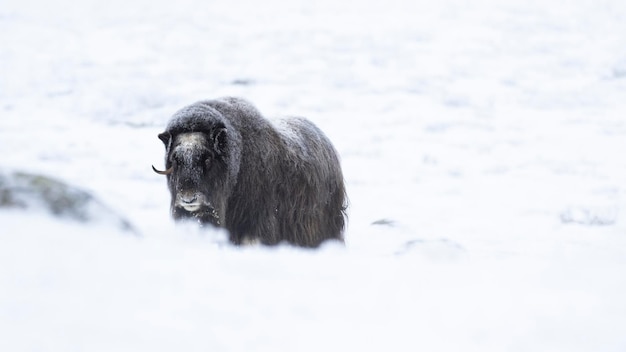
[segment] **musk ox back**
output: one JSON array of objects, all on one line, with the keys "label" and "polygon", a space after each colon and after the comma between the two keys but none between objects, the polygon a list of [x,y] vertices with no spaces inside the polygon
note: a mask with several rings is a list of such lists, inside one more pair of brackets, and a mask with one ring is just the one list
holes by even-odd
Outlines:
[{"label": "musk ox back", "polygon": [[271,245],[286,241],[292,244],[314,248],[327,239],[341,240],[345,222],[346,198],[343,177],[337,153],[328,139],[315,125],[303,118],[292,118],[273,123],[267,120],[247,101],[237,98],[224,98],[215,100],[201,101],[181,109],[172,118],[165,131],[159,135],[165,146],[165,171],[153,170],[166,176],[171,196],[171,214],[175,220],[194,219],[201,223],[225,228],[229,233],[230,242],[238,245],[251,240]]}]

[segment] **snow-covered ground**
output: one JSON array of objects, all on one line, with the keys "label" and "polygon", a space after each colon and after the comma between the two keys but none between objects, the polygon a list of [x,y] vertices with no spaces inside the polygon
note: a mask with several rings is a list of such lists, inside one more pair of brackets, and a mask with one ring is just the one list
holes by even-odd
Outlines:
[{"label": "snow-covered ground", "polygon": [[[0,5],[0,168],[44,173],[84,188],[127,217],[141,233],[141,238],[104,226],[86,226],[38,214],[0,210],[0,351],[626,351],[626,18],[626,1],[455,0],[259,1],[4,0]],[[331,245],[315,251],[292,248],[236,248],[223,244],[223,235],[172,224],[168,214],[169,197],[164,178],[151,171],[150,164],[162,167],[163,147],[157,137],[174,111],[194,101],[227,95],[243,96],[269,116],[304,115],[323,128],[341,154],[351,205],[346,248]]]}]

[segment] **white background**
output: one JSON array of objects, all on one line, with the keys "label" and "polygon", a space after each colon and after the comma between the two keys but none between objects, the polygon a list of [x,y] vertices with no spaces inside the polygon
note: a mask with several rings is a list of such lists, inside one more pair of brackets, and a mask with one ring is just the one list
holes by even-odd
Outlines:
[{"label": "white background", "polygon": [[[219,1],[68,1],[4,1],[0,5],[0,168],[48,174],[88,190],[129,219],[141,234],[139,238],[104,225],[90,226],[18,211],[0,211],[0,351],[626,351],[626,74],[626,6],[624,1],[417,1],[413,0]],[[306,115],[326,132],[341,155],[351,206],[345,247],[327,246],[315,252],[293,248],[237,248],[223,245],[223,234],[175,226],[168,215],[169,197],[164,178],[151,171],[150,164],[163,168],[163,145],[156,137],[176,110],[197,100],[228,95],[243,96],[268,116]]]}]

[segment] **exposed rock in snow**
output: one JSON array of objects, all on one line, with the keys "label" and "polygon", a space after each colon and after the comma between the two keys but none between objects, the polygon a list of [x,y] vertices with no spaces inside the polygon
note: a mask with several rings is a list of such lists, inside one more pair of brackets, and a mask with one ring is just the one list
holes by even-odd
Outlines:
[{"label": "exposed rock in snow", "polygon": [[573,223],[582,225],[597,226],[606,226],[615,224],[618,216],[618,211],[616,207],[588,207],[579,206],[575,207],[569,207],[562,212],[560,216],[562,223]]},{"label": "exposed rock in snow", "polygon": [[85,223],[97,222],[112,225],[131,232],[136,232],[128,220],[122,217],[102,203],[88,192],[47,176],[16,171],[12,172],[0,171],[0,209],[17,209],[36,212],[43,211],[58,217]]}]

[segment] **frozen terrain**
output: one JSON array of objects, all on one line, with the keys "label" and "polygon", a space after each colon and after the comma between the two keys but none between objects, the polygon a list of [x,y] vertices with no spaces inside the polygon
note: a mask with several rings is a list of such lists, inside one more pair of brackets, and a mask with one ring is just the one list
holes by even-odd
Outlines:
[{"label": "frozen terrain", "polygon": [[[47,174],[87,190],[128,219],[140,237],[105,225],[87,225],[34,212],[0,209],[0,351],[622,351],[626,350],[626,7],[626,1],[453,0],[269,1],[3,0],[0,4],[0,169]],[[345,248],[330,245],[313,252],[285,246],[235,248],[225,244],[223,234],[174,225],[168,215],[169,195],[163,177],[152,172],[150,165],[163,166],[163,147],[157,136],[175,110],[194,101],[226,95],[245,96],[268,116],[299,115],[308,117],[325,131],[341,154],[351,205]]]}]

